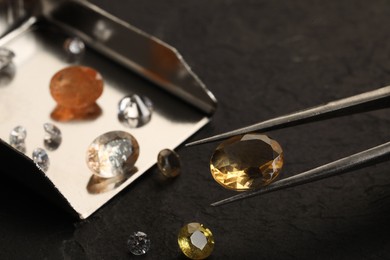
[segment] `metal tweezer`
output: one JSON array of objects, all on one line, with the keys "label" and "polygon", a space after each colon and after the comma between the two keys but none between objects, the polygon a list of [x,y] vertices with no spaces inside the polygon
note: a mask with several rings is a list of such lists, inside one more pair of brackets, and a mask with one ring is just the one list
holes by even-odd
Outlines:
[{"label": "metal tweezer", "polygon": [[[248,126],[224,133],[196,141],[186,144],[186,146],[190,146],[202,144],[225,139],[234,136],[254,132],[262,132],[274,130],[339,116],[390,107],[390,86],[386,86],[378,89],[324,104],[261,122]],[[383,161],[390,160],[390,141],[386,143],[315,168],[275,182],[267,186],[252,191],[246,192],[212,203],[211,206],[217,206],[271,192],[315,181],[344,173],[372,165]]]}]

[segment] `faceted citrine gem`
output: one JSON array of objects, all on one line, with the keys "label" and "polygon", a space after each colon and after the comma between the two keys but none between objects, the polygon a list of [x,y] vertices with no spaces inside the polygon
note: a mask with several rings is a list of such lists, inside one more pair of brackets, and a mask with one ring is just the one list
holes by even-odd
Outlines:
[{"label": "faceted citrine gem", "polygon": [[188,258],[193,259],[204,259],[208,257],[212,252],[214,248],[214,238],[212,232],[206,227],[202,224],[194,222],[195,223],[189,223],[182,227],[179,233],[178,238],[178,242],[179,246],[182,251]]},{"label": "faceted citrine gem", "polygon": [[233,137],[221,143],[217,148],[211,158],[210,167],[212,175],[219,184],[228,189],[239,191],[254,189],[270,184],[278,175],[283,165],[283,154],[282,149],[278,143],[265,135],[252,133]]},{"label": "faceted citrine gem", "polygon": [[95,118],[101,114],[101,108],[96,104],[96,100],[100,97],[103,91],[103,80],[101,75],[95,70],[89,67],[77,66],[71,66],[58,71],[52,78],[50,84],[50,92],[52,96],[57,103],[57,106],[51,114],[52,118],[58,121],[67,121],[77,119],[91,119]]}]

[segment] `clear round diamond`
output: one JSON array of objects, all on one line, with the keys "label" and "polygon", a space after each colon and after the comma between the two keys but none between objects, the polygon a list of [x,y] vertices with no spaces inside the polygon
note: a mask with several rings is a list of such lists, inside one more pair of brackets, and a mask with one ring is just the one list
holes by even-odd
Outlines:
[{"label": "clear round diamond", "polygon": [[40,148],[35,148],[32,154],[32,158],[35,163],[42,171],[46,172],[48,169],[50,165],[50,163],[48,155],[44,149]]},{"label": "clear round diamond", "polygon": [[53,124],[49,123],[45,123],[44,126],[45,133],[44,138],[44,145],[47,150],[52,151],[57,150],[60,145],[62,141],[62,136],[61,132],[59,128]]},{"label": "clear round diamond", "polygon": [[149,251],[150,247],[150,240],[147,235],[144,232],[138,231],[136,232],[135,232],[131,235],[130,236],[127,242],[127,245],[130,252],[135,255],[141,255],[145,254]]},{"label": "clear round diamond", "polygon": [[135,138],[129,133],[121,131],[113,131],[104,134],[98,137],[92,142],[87,151],[87,164],[94,174],[104,178],[108,178],[115,177],[122,174],[130,173],[139,155],[139,145]]},{"label": "clear round diamond", "polygon": [[22,126],[17,126],[11,131],[10,135],[9,140],[11,146],[23,153],[27,152],[26,151],[25,138],[26,140],[27,133],[26,129]]},{"label": "clear round diamond", "polygon": [[132,94],[125,97],[120,100],[118,107],[118,120],[128,127],[133,128],[141,127],[146,124],[151,120],[153,105],[150,99],[144,96],[140,96],[136,94]]},{"label": "clear round diamond", "polygon": [[14,52],[9,49],[2,47],[0,47],[0,70],[1,70],[11,64],[12,61],[15,56]]},{"label": "clear round diamond", "polygon": [[71,55],[78,56],[82,56],[85,51],[85,45],[83,41],[79,38],[77,37],[73,37],[75,38],[69,38],[65,41],[64,45],[64,49]]}]

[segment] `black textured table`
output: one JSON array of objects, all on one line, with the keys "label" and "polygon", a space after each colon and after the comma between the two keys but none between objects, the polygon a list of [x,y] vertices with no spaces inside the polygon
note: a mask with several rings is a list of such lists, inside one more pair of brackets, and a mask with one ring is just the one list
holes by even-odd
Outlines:
[{"label": "black textured table", "polygon": [[[155,179],[158,171],[155,166],[118,196],[87,220],[78,223],[30,191],[20,187],[8,179],[3,179],[0,191],[0,259],[137,259],[127,252],[126,241],[131,232],[141,230],[151,236],[152,246],[148,254],[140,259],[185,259],[177,246],[177,233],[183,224],[195,221],[202,222],[213,231],[216,243],[211,259],[390,259],[390,162],[384,163],[344,175],[217,208],[208,207],[209,203],[236,194],[222,188],[214,182],[209,172],[209,158],[217,143],[188,148],[181,147],[177,150],[183,161],[183,173],[176,181],[163,185]],[[194,70],[219,100],[219,107],[211,123],[189,140],[194,140],[325,102],[356,94],[390,84],[390,32],[389,25],[390,3],[384,0],[366,1],[261,1],[257,0],[195,1],[117,1],[97,0],[93,1],[115,15],[176,47]],[[285,153],[285,164],[282,178],[380,144],[390,140],[390,109],[376,111],[314,123],[268,133],[283,146]]]}]

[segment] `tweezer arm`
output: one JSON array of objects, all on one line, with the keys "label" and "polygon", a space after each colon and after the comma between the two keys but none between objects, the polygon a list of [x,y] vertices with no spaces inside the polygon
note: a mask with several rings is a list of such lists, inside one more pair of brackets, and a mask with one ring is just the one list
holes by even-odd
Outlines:
[{"label": "tweezer arm", "polygon": [[335,101],[322,105],[300,111],[268,120],[235,130],[196,141],[186,144],[188,146],[196,145],[220,140],[228,138],[232,136],[258,131],[267,131],[274,130],[297,125],[313,121],[315,121],[343,115],[355,113],[390,106],[390,86],[386,86],[378,89],[353,96]]},{"label": "tweezer arm", "polygon": [[286,178],[254,191],[240,194],[211,204],[213,206],[218,206],[244,199],[279,190],[319,180],[348,172],[359,168],[359,169],[373,164],[387,160],[390,160],[390,142],[388,142],[383,144],[338,160],[296,175]]}]

